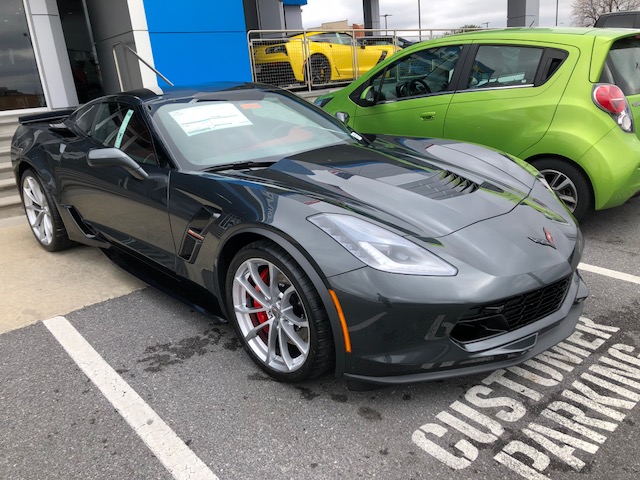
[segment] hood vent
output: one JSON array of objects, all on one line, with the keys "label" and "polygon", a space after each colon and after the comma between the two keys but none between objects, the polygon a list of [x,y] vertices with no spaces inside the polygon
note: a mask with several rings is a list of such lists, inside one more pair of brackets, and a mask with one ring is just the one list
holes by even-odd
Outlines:
[{"label": "hood vent", "polygon": [[408,190],[434,200],[443,200],[472,193],[479,188],[478,184],[451,172],[443,170],[427,178],[401,186]]}]

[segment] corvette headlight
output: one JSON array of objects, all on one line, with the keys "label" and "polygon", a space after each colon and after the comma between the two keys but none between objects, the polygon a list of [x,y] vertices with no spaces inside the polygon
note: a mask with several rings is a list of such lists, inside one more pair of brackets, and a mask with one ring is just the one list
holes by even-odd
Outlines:
[{"label": "corvette headlight", "polygon": [[278,46],[269,47],[265,49],[265,53],[268,54],[272,54],[281,53],[286,55],[287,53],[286,47],[283,45],[276,45]]},{"label": "corvette headlight", "polygon": [[457,269],[434,254],[396,234],[361,219],[347,215],[335,214],[317,214],[307,219],[324,231],[362,262],[377,270],[393,273],[428,276],[453,276],[457,274]]}]

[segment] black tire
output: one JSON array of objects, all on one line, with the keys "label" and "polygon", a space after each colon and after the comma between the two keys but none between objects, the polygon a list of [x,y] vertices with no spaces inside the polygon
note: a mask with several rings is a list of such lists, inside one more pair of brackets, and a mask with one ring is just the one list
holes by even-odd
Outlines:
[{"label": "black tire", "polygon": [[[311,74],[311,82],[312,86],[320,85],[328,83],[331,79],[331,66],[329,60],[322,55],[313,55],[309,60],[309,66]],[[307,74],[305,67],[305,78]]]},{"label": "black tire", "polygon": [[589,181],[580,169],[569,162],[565,160],[552,158],[543,158],[532,162],[532,165],[539,170],[556,194],[572,213],[579,222],[583,220],[593,210],[594,200],[592,190]]},{"label": "black tire", "polygon": [[[328,371],[334,364],[334,344],[329,320],[317,291],[304,271],[287,252],[271,241],[264,240],[252,243],[242,249],[232,260],[226,278],[226,300],[228,317],[245,349],[254,362],[271,377],[281,382],[294,383],[318,376]],[[270,290],[270,296],[262,295],[262,290]],[[276,282],[270,277],[277,277]]]},{"label": "black tire", "polygon": [[33,234],[40,245],[46,250],[52,252],[67,249],[75,244],[69,238],[54,201],[51,195],[36,172],[28,168],[22,173],[20,184],[20,194],[25,213]]}]

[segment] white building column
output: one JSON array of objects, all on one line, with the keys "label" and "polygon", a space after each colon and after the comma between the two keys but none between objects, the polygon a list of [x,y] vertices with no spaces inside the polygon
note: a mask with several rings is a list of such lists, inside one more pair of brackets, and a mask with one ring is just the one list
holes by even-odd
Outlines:
[{"label": "white building column", "polygon": [[32,42],[48,109],[55,109],[72,107],[78,105],[78,101],[68,56],[58,10],[56,0],[25,0],[25,10],[30,31],[30,37]]}]

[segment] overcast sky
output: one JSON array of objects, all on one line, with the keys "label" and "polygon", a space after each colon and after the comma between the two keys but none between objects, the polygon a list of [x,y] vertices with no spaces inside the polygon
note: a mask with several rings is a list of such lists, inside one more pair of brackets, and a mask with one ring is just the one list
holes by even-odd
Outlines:
[{"label": "overcast sky", "polygon": [[[387,21],[388,29],[418,29],[418,3],[420,2],[422,28],[454,28],[469,24],[484,26],[489,21],[489,28],[506,27],[507,19],[507,0],[379,0],[380,15],[389,14]],[[346,20],[350,23],[363,23],[363,13],[362,0],[308,0],[308,4],[302,7],[303,27],[310,28],[319,26],[325,22]],[[559,7],[558,24],[562,26],[571,26],[571,0],[539,0],[540,7],[539,16],[539,26],[555,26],[556,3]],[[384,18],[380,18],[380,27],[384,29]]]}]

